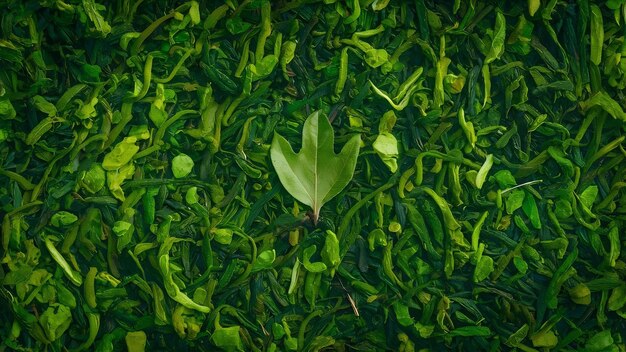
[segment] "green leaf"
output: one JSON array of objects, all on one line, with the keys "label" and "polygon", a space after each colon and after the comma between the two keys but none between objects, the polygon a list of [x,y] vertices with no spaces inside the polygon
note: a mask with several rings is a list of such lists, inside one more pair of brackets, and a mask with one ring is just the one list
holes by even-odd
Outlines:
[{"label": "green leaf", "polygon": [[159,128],[167,119],[168,115],[165,109],[165,89],[163,84],[159,83],[156,86],[156,95],[150,106],[149,115],[150,120]]},{"label": "green leaf", "polygon": [[105,155],[102,164],[103,170],[111,171],[119,169],[131,161],[133,156],[139,151],[139,146],[136,145],[137,137],[125,137],[123,141],[117,144],[109,153]]},{"label": "green leaf", "polygon": [[412,85],[408,92],[404,96],[400,102],[396,104],[392,98],[390,98],[388,94],[380,89],[371,81],[368,81],[376,94],[383,98],[396,110],[400,111],[407,107],[412,96],[412,94],[418,86],[416,85]]},{"label": "green leaf", "polygon": [[528,269],[528,265],[526,261],[520,256],[515,256],[513,259],[514,266],[515,266],[518,271],[522,274],[526,274],[526,273]]},{"label": "green leaf", "polygon": [[512,347],[516,347],[521,344],[524,339],[526,338],[530,328],[528,324],[525,324],[515,332],[509,336],[505,343],[508,346]]},{"label": "green leaf", "polygon": [[573,212],[572,205],[568,200],[564,199],[558,199],[555,204],[555,209],[554,211],[556,215],[559,219],[566,219],[572,216]]},{"label": "green leaf", "polygon": [[48,115],[46,116],[48,117],[52,117],[56,115],[57,114],[57,110],[54,104],[51,103],[47,101],[44,97],[37,95],[32,98],[32,101],[34,105],[37,109],[38,110]]},{"label": "green leaf", "polygon": [[11,102],[7,97],[1,96],[0,97],[0,116],[4,119],[8,120],[12,119],[16,117],[16,112]]},{"label": "green leaf", "polygon": [[533,195],[529,193],[527,193],[523,201],[522,208],[525,214],[528,216],[533,227],[537,229],[540,229],[542,225],[539,213],[536,202]]},{"label": "green leaf", "polygon": [[557,148],[553,146],[548,147],[548,152],[553,159],[560,165],[563,171],[565,177],[570,178],[574,173],[574,166],[572,162],[568,159],[567,159],[565,154],[562,150]]},{"label": "green leaf", "polygon": [[531,340],[534,347],[540,347],[551,348],[556,346],[558,342],[558,338],[552,330],[544,331],[542,330],[531,336]]},{"label": "green leaf", "polygon": [[143,125],[138,125],[132,126],[129,132],[129,136],[133,136],[134,137],[138,139],[136,140],[146,140],[150,138],[151,136],[150,132],[147,125],[145,124],[141,124]]},{"label": "green leaf", "polygon": [[419,322],[413,325],[418,332],[420,337],[425,338],[427,338],[431,336],[435,330],[435,325],[425,325]]},{"label": "green leaf", "polygon": [[504,52],[504,43],[506,35],[506,20],[503,13],[500,11],[496,11],[496,21],[494,29],[492,33],[492,39],[491,44],[485,58],[485,64],[489,64],[500,57]]},{"label": "green leaf", "polygon": [[457,328],[447,333],[448,336],[462,336],[466,337],[477,336],[481,336],[486,337],[492,334],[491,330],[487,327],[481,326],[465,326],[463,327]]},{"label": "green leaf", "polygon": [[494,270],[494,263],[492,258],[487,256],[483,255],[478,262],[475,269],[474,274],[474,282],[480,282],[487,278]]},{"label": "green leaf", "polygon": [[55,280],[55,284],[57,299],[59,303],[71,309],[76,309],[76,299],[73,294],[64,283],[60,280]]},{"label": "green leaf", "polygon": [[303,264],[307,271],[314,273],[320,273],[326,270],[328,268],[324,262],[311,262],[311,258],[316,252],[317,248],[315,245],[311,245],[303,250]]},{"label": "green leaf", "polygon": [[610,296],[608,300],[608,307],[609,311],[616,311],[622,309],[626,304],[626,285],[622,285],[613,289]]},{"label": "green leaf", "polygon": [[602,13],[600,7],[595,4],[590,4],[591,14],[591,33],[590,37],[591,45],[590,61],[596,65],[600,65],[602,58],[602,52],[605,32],[603,26],[603,22]]},{"label": "green leaf", "polygon": [[626,113],[623,109],[622,106],[607,93],[604,91],[599,91],[588,99],[584,101],[580,102],[580,106],[583,112],[587,112],[591,108],[597,106],[601,107],[605,111],[614,118],[622,121],[626,121]]},{"label": "green leaf", "polygon": [[58,227],[70,225],[78,220],[77,216],[69,212],[65,211],[59,211],[52,216],[51,220],[51,224]]},{"label": "green leaf", "polygon": [[[88,64],[83,64],[81,67],[81,74],[77,77],[79,81],[84,82],[100,82],[100,77],[102,70],[100,66]],[[93,110],[94,105],[98,102],[98,98],[94,98],[84,105],[89,105],[91,110],[95,113],[95,110]],[[86,115],[82,112],[79,113],[77,110],[77,116],[80,115],[84,116]],[[86,118],[84,117],[79,117],[80,118]]]},{"label": "green leaf", "polygon": [[393,307],[398,323],[402,326],[409,326],[414,324],[415,323],[413,319],[410,315],[409,308],[404,304],[400,301],[396,301],[393,303]]},{"label": "green leaf", "polygon": [[385,132],[381,132],[377,137],[372,146],[381,159],[393,174],[397,171],[398,167],[397,160],[399,152],[398,151],[398,143],[395,137],[391,133]]},{"label": "green leaf", "polygon": [[197,204],[199,201],[199,197],[197,193],[198,188],[194,186],[188,189],[185,195],[185,200],[188,205],[190,205]]},{"label": "green leaf", "polygon": [[70,326],[72,322],[72,316],[69,308],[61,304],[53,303],[43,313],[40,318],[40,323],[50,341],[54,341],[61,337]]},{"label": "green leaf", "polygon": [[127,164],[122,167],[118,170],[108,171],[106,178],[108,187],[114,197],[122,201],[126,200],[125,199],[125,195],[123,190],[121,186],[123,182],[127,179],[131,178],[135,171],[135,166],[132,164]]},{"label": "green leaf", "polygon": [[243,351],[243,346],[240,335],[240,326],[232,326],[230,327],[220,327],[215,330],[211,337],[211,342],[216,346],[224,350],[229,352],[236,351]]},{"label": "green leaf", "polygon": [[173,158],[172,163],[172,171],[175,178],[181,178],[185,177],[189,175],[193,169],[194,165],[193,160],[187,155],[182,153]]},{"label": "green leaf", "polygon": [[273,248],[272,250],[266,250],[259,253],[252,269],[252,272],[256,272],[261,270],[270,269],[276,258],[276,252]]},{"label": "green leaf", "polygon": [[272,326],[272,334],[275,339],[281,339],[285,334],[285,330],[281,324],[274,322]]},{"label": "green leaf", "polygon": [[334,138],[332,126],[325,116],[320,117],[320,112],[315,112],[307,118],[304,125],[301,150],[296,154],[287,140],[279,134],[275,134],[271,147],[271,160],[281,182],[287,191],[295,198],[313,209],[314,222],[317,223],[321,207],[345,188],[350,181],[355,170],[361,140],[359,135],[352,136],[338,155],[334,153]]},{"label": "green leaf", "polygon": [[160,271],[163,278],[163,283],[168,294],[173,300],[190,309],[196,310],[203,313],[207,313],[211,310],[209,307],[196,303],[184,293],[181,290],[174,277],[170,264],[170,257],[169,253],[172,247],[176,243],[187,240],[173,237],[167,237],[160,247],[157,257]]},{"label": "green leaf", "polygon": [[511,172],[512,171],[506,170],[501,170],[497,172],[493,176],[496,180],[500,188],[503,189],[509,188],[514,186],[518,184],[517,183],[514,177]]},{"label": "green leaf", "polygon": [[104,6],[98,4],[93,0],[83,0],[82,3],[84,9],[92,23],[94,27],[93,30],[98,36],[105,37],[110,33],[112,29],[108,22],[104,18],[99,12],[100,9],[104,9]]},{"label": "green leaf", "polygon": [[516,189],[516,190],[511,191],[505,201],[506,211],[509,214],[513,214],[514,211],[520,208],[521,208],[525,198],[525,193],[524,191],[520,189]]},{"label": "green leaf", "polygon": [[375,11],[379,11],[384,9],[389,4],[390,0],[375,0],[372,4],[372,9]]},{"label": "green leaf", "polygon": [[373,230],[369,233],[367,238],[369,246],[369,251],[374,251],[377,246],[383,246],[381,247],[387,246],[387,237],[383,230],[382,230],[378,228]]},{"label": "green leaf", "polygon": [[378,67],[389,61],[389,54],[383,49],[378,49],[372,48],[365,51],[365,62],[370,66],[374,68]]},{"label": "green leaf", "polygon": [[278,63],[279,59],[274,55],[269,55],[264,57],[259,61],[255,64],[249,64],[248,68],[252,76],[252,82],[256,81],[265,77],[271,74]]},{"label": "green leaf", "polygon": [[330,270],[330,275],[334,277],[335,268],[339,266],[341,260],[339,252],[339,243],[338,239],[336,235],[333,231],[328,230],[326,231],[325,242],[323,249],[322,247],[321,256],[323,261]]},{"label": "green leaf", "polygon": [[80,180],[80,186],[88,192],[93,194],[98,192],[104,187],[106,180],[106,174],[104,169],[98,163],[93,163],[87,172],[83,174]]},{"label": "green leaf", "polygon": [[44,240],[46,247],[54,260],[61,268],[66,276],[73,284],[77,286],[81,286],[83,282],[83,279],[79,272],[75,271],[66,260],[63,256],[56,248],[52,242],[51,236],[45,236]]},{"label": "green leaf", "polygon": [[591,211],[598,194],[598,187],[595,185],[591,185],[584,190],[579,196],[580,204],[582,208],[584,213],[593,218],[597,217]]},{"label": "green leaf", "polygon": [[529,14],[531,17],[534,16],[537,11],[541,5],[541,1],[539,0],[528,0],[528,10]]},{"label": "green leaf", "polygon": [[125,340],[128,352],[141,352],[145,351],[147,340],[147,334],[143,331],[130,331],[125,335]]},{"label": "green leaf", "polygon": [[249,23],[242,20],[241,17],[238,16],[233,18],[229,18],[226,22],[226,27],[229,32],[234,35],[240,34],[246,32],[252,25]]},{"label": "green leaf", "polygon": [[[134,225],[126,221],[116,221],[112,229],[115,234],[116,234],[117,238],[117,247],[118,253],[121,253],[124,248],[130,243],[132,236],[134,232]],[[135,211],[131,209],[134,212]]]},{"label": "green leaf", "polygon": [[591,302],[591,292],[587,285],[580,283],[570,289],[569,288],[569,293],[570,297],[574,303],[582,305],[589,305]]},{"label": "green leaf", "polygon": [[604,330],[597,333],[590,338],[585,345],[586,350],[590,352],[595,352],[606,351],[614,344],[614,340],[611,334],[611,330]]},{"label": "green leaf", "polygon": [[91,118],[96,117],[97,113],[97,111],[95,107],[98,103],[98,99],[96,98],[92,98],[92,99],[85,102],[78,102],[79,108],[75,111],[75,116],[82,120],[88,119]]},{"label": "green leaf", "polygon": [[230,229],[220,228],[213,230],[213,233],[215,241],[221,244],[225,245],[229,245],[232,241],[233,235],[233,231]]},{"label": "green leaf", "polygon": [[481,189],[487,177],[488,173],[491,168],[493,164],[493,156],[494,155],[490,154],[486,156],[486,160],[485,161],[479,170],[475,180],[476,188]]},{"label": "green leaf", "polygon": [[25,143],[32,146],[38,142],[44,134],[45,134],[52,128],[54,123],[65,121],[60,118],[46,117],[39,122],[29,133],[26,138]]}]

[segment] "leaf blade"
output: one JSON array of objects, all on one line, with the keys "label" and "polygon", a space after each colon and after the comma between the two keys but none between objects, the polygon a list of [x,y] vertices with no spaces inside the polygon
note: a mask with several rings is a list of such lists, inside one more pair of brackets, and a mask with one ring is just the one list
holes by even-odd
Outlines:
[{"label": "leaf blade", "polygon": [[304,123],[302,139],[302,147],[298,153],[294,152],[289,142],[283,137],[275,133],[270,152],[272,163],[285,189],[295,198],[313,209],[314,221],[317,221],[321,207],[345,188],[351,179],[355,169],[360,146],[360,135],[355,135],[345,144],[339,154],[334,154],[334,136],[332,127],[326,116],[320,117],[320,112],[313,112]]}]

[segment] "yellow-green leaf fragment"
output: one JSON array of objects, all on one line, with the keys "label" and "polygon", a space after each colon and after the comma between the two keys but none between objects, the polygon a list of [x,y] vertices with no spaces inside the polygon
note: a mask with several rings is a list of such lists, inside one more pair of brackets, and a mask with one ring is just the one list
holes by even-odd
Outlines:
[{"label": "yellow-green leaf fragment", "polygon": [[126,334],[125,339],[126,345],[128,352],[141,352],[145,351],[146,346],[147,342],[147,334],[143,331],[130,331]]},{"label": "yellow-green leaf fragment", "polygon": [[133,156],[139,151],[139,146],[136,145],[137,137],[126,137],[123,141],[119,143],[114,147],[112,151],[105,155],[102,165],[103,168],[108,171],[111,171],[119,169],[131,161]]}]

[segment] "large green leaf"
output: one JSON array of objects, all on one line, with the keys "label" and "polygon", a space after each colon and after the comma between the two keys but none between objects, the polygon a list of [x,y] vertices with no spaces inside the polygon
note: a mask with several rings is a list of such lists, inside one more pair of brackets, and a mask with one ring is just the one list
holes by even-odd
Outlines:
[{"label": "large green leaf", "polygon": [[320,112],[315,112],[307,118],[304,125],[301,150],[296,154],[287,140],[276,133],[273,139],[271,149],[271,158],[280,180],[287,191],[295,198],[313,209],[314,223],[318,218],[321,207],[340,192],[348,183],[351,179],[356,165],[361,140],[359,135],[353,136],[344,146],[339,154],[334,154],[334,136],[332,127],[326,116],[320,117]]}]

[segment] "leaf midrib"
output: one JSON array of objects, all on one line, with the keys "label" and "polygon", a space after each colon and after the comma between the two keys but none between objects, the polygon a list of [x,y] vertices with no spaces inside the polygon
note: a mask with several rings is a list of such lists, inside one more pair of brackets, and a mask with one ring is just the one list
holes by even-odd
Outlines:
[{"label": "leaf midrib", "polygon": [[[339,163],[339,172],[335,174],[331,181],[331,186],[324,195],[318,194],[318,157],[320,145],[320,140],[321,136],[319,132],[319,122],[318,120],[317,131],[316,146],[315,151],[314,180],[314,190],[316,198],[313,203],[315,203],[313,207],[316,213],[318,212],[317,203],[323,203],[326,197],[332,190],[337,178],[337,175],[341,175],[346,166],[346,163]],[[337,160],[338,156],[331,149],[329,157],[328,163],[334,165]],[[343,148],[339,154],[340,156],[343,152]]]}]

